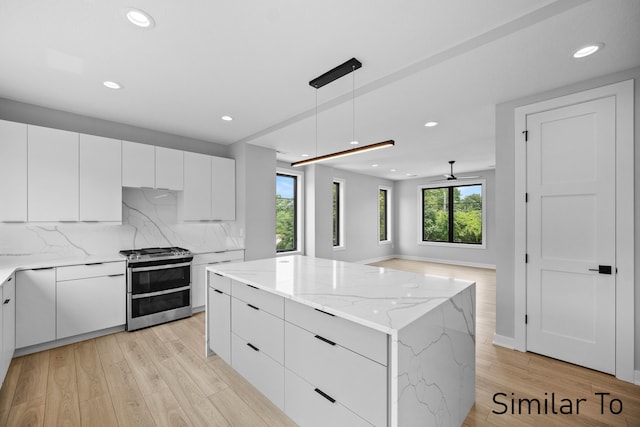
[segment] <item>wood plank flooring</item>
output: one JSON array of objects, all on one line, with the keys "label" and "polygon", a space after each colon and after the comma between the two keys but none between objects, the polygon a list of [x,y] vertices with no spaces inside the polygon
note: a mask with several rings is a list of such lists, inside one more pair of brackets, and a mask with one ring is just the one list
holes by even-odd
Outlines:
[{"label": "wood plank flooring", "polygon": [[[0,391],[0,426],[83,426],[87,427],[170,426],[295,426],[293,422],[220,359],[216,356],[204,358],[204,313],[199,313],[190,318],[138,331],[118,333],[14,359]],[[611,376],[529,353],[520,353],[491,345],[495,326],[495,271],[395,259],[374,264],[383,267],[469,279],[477,282],[477,344],[476,403],[465,422],[464,426],[640,426],[640,387],[617,380]],[[580,413],[571,415],[552,414],[538,415],[519,414],[511,415],[511,392],[518,407],[518,399],[551,399],[551,393],[555,393],[557,411],[562,398],[587,398],[580,405]],[[609,414],[609,402],[614,398],[622,401],[622,412],[617,415]],[[509,413],[495,414],[506,407],[493,402],[494,393],[506,393],[497,400],[508,405]],[[600,396],[593,393],[605,393],[605,414],[600,413]]]}]

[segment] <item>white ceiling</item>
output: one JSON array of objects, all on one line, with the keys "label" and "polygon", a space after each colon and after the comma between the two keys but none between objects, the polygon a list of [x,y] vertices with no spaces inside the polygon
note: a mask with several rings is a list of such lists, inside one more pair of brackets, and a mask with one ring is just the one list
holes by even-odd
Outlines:
[{"label": "white ceiling", "polygon": [[[355,78],[355,138],[364,145],[389,139],[397,141],[395,147],[328,162],[337,167],[392,179],[405,179],[409,173],[428,177],[448,172],[448,160],[456,159],[456,173],[486,169],[495,164],[494,104],[640,65],[640,2],[635,0],[480,0],[326,0],[319,2],[292,0],[227,0],[205,1],[134,0],[0,0],[0,97],[223,144],[242,141],[279,150],[278,158],[286,162],[301,160],[300,154],[319,155],[352,148],[353,120],[353,87]],[[307,82],[352,57],[361,60],[364,67],[316,91]],[[123,18],[127,6],[149,11],[157,25],[151,30],[136,29]],[[570,57],[574,49],[591,42],[605,42],[604,51],[578,61]],[[123,90],[113,91],[101,86],[106,79],[123,83]],[[439,120],[439,127],[424,128],[427,120]],[[219,120],[224,114],[235,118],[231,123]],[[318,98],[317,134],[315,107]]]}]

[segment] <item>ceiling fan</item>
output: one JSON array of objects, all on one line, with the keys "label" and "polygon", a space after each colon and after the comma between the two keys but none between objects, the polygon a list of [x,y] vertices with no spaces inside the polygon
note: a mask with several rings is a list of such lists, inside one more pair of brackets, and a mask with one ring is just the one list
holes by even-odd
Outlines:
[{"label": "ceiling fan", "polygon": [[481,178],[478,176],[458,176],[454,175],[453,170],[453,166],[455,162],[455,160],[451,160],[448,162],[450,165],[450,174],[444,174],[442,175],[446,178],[444,179],[440,179],[432,181],[433,182],[442,181],[459,180],[470,179],[474,179]]}]

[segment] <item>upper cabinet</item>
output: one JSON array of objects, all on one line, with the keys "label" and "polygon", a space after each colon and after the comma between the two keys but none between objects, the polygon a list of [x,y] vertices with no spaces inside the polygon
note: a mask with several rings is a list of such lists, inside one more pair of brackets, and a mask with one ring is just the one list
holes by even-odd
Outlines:
[{"label": "upper cabinet", "polygon": [[235,160],[226,158],[212,157],[212,192],[211,201],[212,205],[211,210],[213,220],[235,220]]},{"label": "upper cabinet", "polygon": [[0,158],[3,162],[0,166],[0,221],[14,221],[23,222],[27,221],[27,125],[23,124],[0,120]]},{"label": "upper cabinet", "polygon": [[155,146],[126,141],[122,141],[122,186],[126,187],[151,188],[155,187]]},{"label": "upper cabinet", "polygon": [[128,187],[165,189],[179,191],[183,190],[183,151],[132,142],[122,141],[122,186]]},{"label": "upper cabinet", "polygon": [[79,151],[78,147],[79,141],[78,133],[61,130],[28,125],[28,221],[77,221],[79,216]]},{"label": "upper cabinet", "polygon": [[183,191],[183,151],[161,147],[155,147],[155,187],[159,189],[163,189],[179,191]]},{"label": "upper cabinet", "polygon": [[122,221],[121,151],[121,141],[97,136],[80,134],[79,159],[79,178],[80,204],[79,217],[80,221]]},{"label": "upper cabinet", "polygon": [[181,197],[182,219],[186,221],[221,220],[235,220],[235,160],[210,156],[196,153],[184,153],[184,190]]}]

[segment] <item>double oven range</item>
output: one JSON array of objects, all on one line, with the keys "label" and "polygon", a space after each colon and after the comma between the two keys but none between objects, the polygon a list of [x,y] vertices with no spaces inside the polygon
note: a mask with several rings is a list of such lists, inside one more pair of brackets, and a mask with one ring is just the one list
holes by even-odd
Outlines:
[{"label": "double oven range", "polygon": [[192,312],[191,303],[191,263],[193,256],[189,250],[177,247],[167,247],[165,248],[150,248],[119,251],[127,260],[127,317],[126,330],[130,331],[182,318],[191,316]]}]

